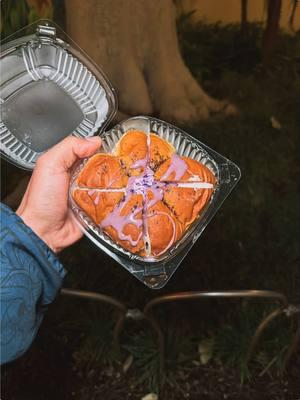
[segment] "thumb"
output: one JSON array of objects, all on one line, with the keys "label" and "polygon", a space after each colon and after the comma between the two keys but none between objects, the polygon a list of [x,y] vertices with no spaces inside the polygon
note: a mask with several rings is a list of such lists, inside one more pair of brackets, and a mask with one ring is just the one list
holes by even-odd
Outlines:
[{"label": "thumb", "polygon": [[90,156],[94,154],[101,146],[101,141],[100,137],[80,138],[69,136],[59,143],[54,146],[41,156],[38,160],[38,164],[45,163],[44,165],[51,168],[53,170],[61,170],[68,171],[78,159]]}]

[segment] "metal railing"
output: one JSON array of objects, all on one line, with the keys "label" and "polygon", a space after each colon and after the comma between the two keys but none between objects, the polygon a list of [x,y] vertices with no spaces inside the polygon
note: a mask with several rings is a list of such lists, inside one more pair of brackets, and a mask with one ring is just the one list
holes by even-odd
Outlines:
[{"label": "metal railing", "polygon": [[163,332],[159,323],[153,313],[153,309],[160,305],[172,302],[184,301],[201,300],[207,298],[240,298],[260,298],[273,300],[279,305],[271,312],[260,322],[255,331],[249,345],[246,357],[246,364],[248,365],[263,334],[272,321],[280,316],[284,316],[290,320],[294,331],[294,333],[284,358],[283,368],[286,368],[291,358],[296,351],[300,343],[300,305],[295,305],[289,304],[286,296],[278,292],[263,290],[240,290],[207,292],[203,291],[180,292],[159,296],[149,301],[142,310],[136,309],[130,309],[123,303],[113,297],[93,292],[71,289],[62,289],[61,294],[67,296],[71,296],[100,302],[111,305],[118,310],[118,317],[114,326],[113,337],[113,349],[119,356],[121,352],[120,343],[120,337],[126,320],[131,319],[136,321],[145,320],[150,323],[157,335],[159,352],[160,367],[160,371],[163,376],[165,369],[165,341]]}]

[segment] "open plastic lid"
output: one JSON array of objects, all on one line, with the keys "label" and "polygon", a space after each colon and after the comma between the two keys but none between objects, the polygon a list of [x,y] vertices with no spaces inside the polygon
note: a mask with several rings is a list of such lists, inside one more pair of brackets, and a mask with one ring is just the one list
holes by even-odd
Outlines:
[{"label": "open plastic lid", "polygon": [[114,90],[103,73],[75,43],[53,22],[42,20],[25,28],[8,38],[2,47],[0,58],[0,97],[1,107],[0,132],[1,154],[9,161],[16,165],[25,169],[33,169],[39,155],[70,134],[81,137],[93,136],[100,133],[113,117],[117,109],[117,102]]}]

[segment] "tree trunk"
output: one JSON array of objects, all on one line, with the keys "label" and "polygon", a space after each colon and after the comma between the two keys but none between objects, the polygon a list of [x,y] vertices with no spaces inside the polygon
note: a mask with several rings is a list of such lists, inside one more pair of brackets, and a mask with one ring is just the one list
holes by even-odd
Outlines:
[{"label": "tree trunk", "polygon": [[264,67],[268,67],[272,53],[274,49],[276,43],[279,27],[281,7],[281,0],[268,0],[267,24],[266,27],[263,38],[262,53],[262,60]]},{"label": "tree trunk", "polygon": [[292,32],[295,32],[294,24],[294,20],[296,12],[296,10],[298,6],[299,2],[298,0],[291,0],[292,2],[292,6],[291,11],[289,17],[289,27]]},{"label": "tree trunk", "polygon": [[245,36],[247,34],[248,28],[248,18],[247,14],[248,8],[248,0],[241,0],[241,34]]},{"label": "tree trunk", "polygon": [[180,52],[177,37],[174,5],[172,0],[105,0],[65,0],[66,6],[67,31],[77,44],[84,49],[98,65],[102,67],[117,91],[119,100],[119,110],[127,115],[148,114],[159,114],[162,118],[173,121],[190,123],[200,119],[207,119],[211,113],[222,112],[228,114],[236,112],[235,107],[224,101],[218,101],[207,95],[199,85],[183,62]]}]

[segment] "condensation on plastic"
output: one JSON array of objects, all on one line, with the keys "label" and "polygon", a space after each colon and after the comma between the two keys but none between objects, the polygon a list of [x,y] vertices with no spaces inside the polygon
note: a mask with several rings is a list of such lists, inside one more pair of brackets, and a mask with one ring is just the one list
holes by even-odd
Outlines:
[{"label": "condensation on plastic", "polygon": [[77,221],[84,233],[100,248],[124,267],[137,278],[149,287],[158,289],[164,286],[178,267],[228,195],[237,183],[240,177],[240,170],[235,164],[208,147],[182,130],[166,122],[151,117],[137,116],[122,122],[110,130],[101,134],[102,142],[101,152],[112,153],[117,143],[124,134],[129,130],[135,129],[156,134],[173,145],[179,155],[192,158],[202,163],[212,171],[217,181],[212,197],[198,218],[187,230],[184,236],[165,253],[151,261],[127,251],[109,238],[76,204],[73,199],[72,194],[75,182],[87,159],[80,162],[75,168],[72,175],[69,194],[70,204]]},{"label": "condensation on plastic", "polygon": [[[103,130],[113,117],[117,109],[117,100],[113,89],[104,74],[72,40],[54,23],[46,21],[40,21],[23,29],[10,37],[2,47],[0,59],[1,76],[0,81],[0,100],[1,104],[0,135],[1,153],[8,160],[18,166],[27,169],[32,169],[40,154],[70,134],[81,137],[93,136]],[[36,32],[29,36],[28,32]]]}]

